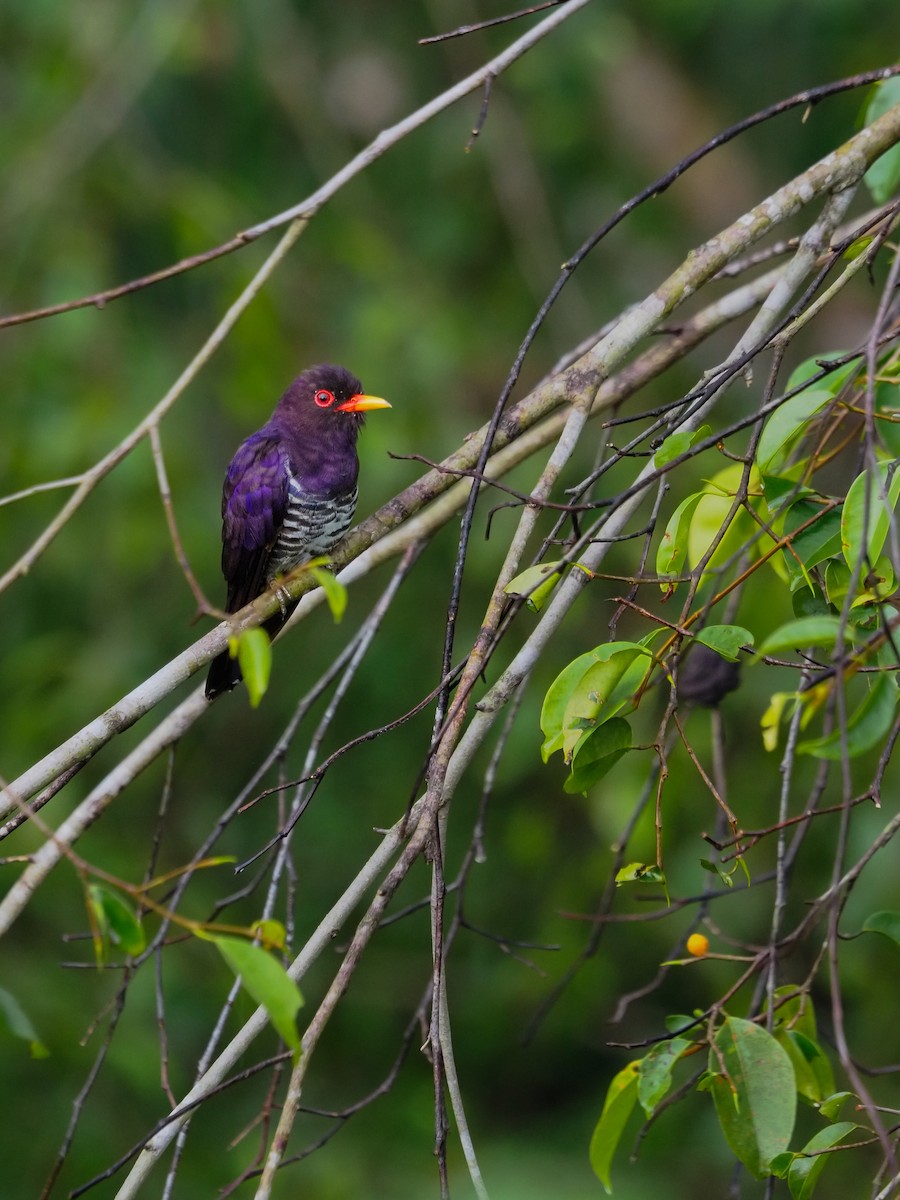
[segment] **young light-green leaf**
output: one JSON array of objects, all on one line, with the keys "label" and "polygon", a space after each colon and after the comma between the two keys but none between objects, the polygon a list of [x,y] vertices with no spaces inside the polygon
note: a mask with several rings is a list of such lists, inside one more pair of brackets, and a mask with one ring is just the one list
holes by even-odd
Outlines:
[{"label": "young light-green leaf", "polygon": [[654,455],[654,467],[658,469],[685,453],[695,445],[709,436],[712,428],[708,425],[704,425],[695,431],[685,430],[675,432],[667,436]]},{"label": "young light-green leaf", "polygon": [[848,568],[853,571],[860,559],[864,559],[861,571],[865,575],[865,564],[875,565],[881,553],[890,527],[891,517],[900,497],[900,470],[892,470],[894,464],[879,463],[875,469],[867,468],[851,483],[842,511],[841,534],[842,549]]},{"label": "young light-green leaf", "polygon": [[237,658],[247,689],[251,707],[257,707],[268,687],[271,674],[272,658],[271,640],[265,630],[260,627],[242,631],[237,640]]},{"label": "young light-green leaf", "polygon": [[592,1135],[589,1152],[591,1166],[609,1196],[612,1192],[610,1173],[612,1159],[630,1115],[638,1099],[638,1079],[640,1063],[636,1061],[629,1064],[615,1076],[608,1089],[601,1116]]},{"label": "young light-green leaf", "polygon": [[688,535],[695,508],[704,493],[694,493],[681,502],[672,515],[666,527],[657,551],[656,562],[656,571],[661,580],[660,585],[664,593],[671,594],[678,585],[670,579],[667,583],[666,577],[677,576],[681,574],[686,560],[688,548]]},{"label": "young light-green leaf", "polygon": [[135,910],[120,892],[101,884],[93,884],[88,889],[90,903],[104,935],[121,948],[129,955],[134,956],[141,954],[146,947],[146,936]]},{"label": "young light-green leaf", "polygon": [[330,570],[324,567],[319,566],[311,568],[310,573],[323,590],[324,594],[335,624],[340,623],[347,606],[347,589]]},{"label": "young light-green leaf", "polygon": [[766,422],[758,444],[756,462],[761,472],[777,473],[788,457],[792,447],[802,434],[811,419],[835,398],[833,393],[827,385],[828,381],[824,379],[818,387],[809,389],[792,397],[775,410]]},{"label": "young light-green leaf", "polygon": [[[729,1016],[718,1031],[709,1058],[712,1091],[719,1121],[729,1146],[754,1177],[761,1180],[770,1174],[769,1163],[777,1155],[786,1150],[793,1130],[796,1106],[796,1090],[794,1072],[786,1052],[766,1030],[747,1020]],[[721,1074],[723,1062],[726,1074]]]},{"label": "young light-green leaf", "polygon": [[48,1057],[50,1052],[40,1039],[30,1019],[16,997],[4,988],[0,988],[0,1017],[10,1033],[28,1043],[31,1055],[34,1059],[42,1059]]},{"label": "young light-green leaf", "polygon": [[297,1054],[300,1050],[300,1040],[296,1025],[296,1015],[303,1003],[300,990],[277,959],[258,945],[244,939],[222,935],[212,935],[209,939],[215,943],[223,957],[254,1001],[265,1009],[273,1026],[287,1046]]},{"label": "young light-green leaf", "polygon": [[504,593],[517,597],[524,597],[527,607],[532,611],[540,611],[555,588],[561,576],[562,561],[541,563],[528,568],[513,578],[504,589]]}]

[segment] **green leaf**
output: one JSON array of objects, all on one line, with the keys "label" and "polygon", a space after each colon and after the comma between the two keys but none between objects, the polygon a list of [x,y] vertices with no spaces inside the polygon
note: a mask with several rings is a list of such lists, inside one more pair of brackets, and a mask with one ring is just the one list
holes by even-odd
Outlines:
[{"label": "green leaf", "polygon": [[615,876],[615,883],[617,887],[627,883],[653,883],[661,885],[665,893],[667,904],[669,903],[669,897],[666,874],[657,864],[647,864],[636,862],[632,862],[618,870]]},{"label": "green leaf", "polygon": [[[711,1088],[719,1121],[729,1146],[754,1177],[761,1180],[768,1175],[770,1161],[787,1148],[793,1128],[796,1106],[796,1093],[794,1073],[789,1057],[772,1035],[752,1022],[729,1016],[716,1034],[714,1046],[710,1048],[709,1069],[713,1076]],[[726,1074],[720,1074],[723,1062]]]},{"label": "green leaf", "polygon": [[[876,204],[883,204],[891,198],[900,180],[900,145],[895,145],[884,153],[869,167],[863,178]],[[872,97],[866,111],[865,124],[870,124],[900,101],[900,79],[894,77],[875,85]]]},{"label": "green leaf", "polygon": [[102,884],[95,884],[88,887],[88,899],[102,937],[121,947],[126,954],[133,956],[141,954],[146,947],[146,937],[141,923],[134,909],[124,898],[121,893]]},{"label": "green leaf", "polygon": [[638,1080],[640,1063],[636,1061],[629,1064],[615,1076],[608,1089],[601,1116],[592,1135],[589,1152],[591,1167],[603,1185],[607,1195],[612,1194],[610,1172],[612,1159],[630,1115],[638,1098]]},{"label": "green leaf", "polygon": [[900,945],[900,912],[886,911],[879,911],[870,915],[863,924],[862,931],[879,933]]},{"label": "green leaf", "polygon": [[[847,566],[852,572],[860,561],[873,565],[877,562],[889,531],[891,516],[900,496],[900,470],[892,470],[893,464],[881,463],[874,470],[867,468],[852,482],[843,506],[841,526],[842,549]],[[865,545],[863,539],[864,526],[866,533]],[[882,491],[887,498],[886,504]]]},{"label": "green leaf", "polygon": [[784,464],[793,445],[805,431],[811,419],[835,398],[827,380],[823,380],[817,387],[808,389],[790,398],[777,408],[767,420],[760,437],[756,458],[760,471],[776,473]]},{"label": "green leaf", "polygon": [[792,608],[797,618],[813,616],[831,615],[831,610],[821,591],[816,588],[811,589],[804,587],[797,590],[792,596]]},{"label": "green leaf", "polygon": [[784,712],[789,703],[797,700],[797,693],[774,693],[770,698],[770,702],[760,721],[762,739],[764,747],[767,751],[771,752],[777,749],[780,724]]},{"label": "green leaf", "polygon": [[810,1200],[819,1176],[831,1158],[828,1153],[815,1153],[837,1145],[859,1126],[850,1122],[839,1122],[819,1131],[806,1145],[800,1153],[794,1156],[787,1174],[789,1187],[794,1200]]},{"label": "green leaf", "polygon": [[564,783],[564,790],[571,794],[584,793],[607,773],[632,745],[632,733],[630,725],[624,718],[616,717],[587,732],[579,741],[573,754],[571,773]]},{"label": "green leaf", "polygon": [[525,597],[527,607],[532,611],[537,612],[541,610],[559,581],[562,565],[561,561],[543,563],[530,567],[513,578],[504,589],[504,593],[518,597]]},{"label": "green leaf", "polygon": [[847,1100],[856,1098],[854,1093],[849,1091],[839,1091],[830,1096],[819,1105],[819,1111],[827,1120],[834,1120]]},{"label": "green leaf", "polygon": [[840,632],[841,621],[833,615],[822,615],[797,618],[782,625],[766,638],[758,650],[758,656],[762,656],[816,646],[824,648],[833,647]]},{"label": "green leaf", "polygon": [[[714,541],[717,545],[704,571],[710,572],[737,553],[757,528],[749,514],[741,508],[729,519],[735,496],[742,484],[744,469],[739,463],[722,469],[709,481],[694,511],[688,533],[688,561],[693,569],[706,555]],[[748,484],[748,496],[762,495],[762,486],[759,473],[754,466]]]},{"label": "green leaf", "polygon": [[841,511],[837,508],[822,510],[821,505],[813,501],[802,499],[791,505],[785,517],[783,531],[786,536],[818,514],[816,520],[793,538],[790,545],[783,548],[782,557],[787,569],[792,593],[804,583],[811,588],[809,572],[818,564],[841,553]]},{"label": "green leaf", "polygon": [[322,588],[335,624],[340,623],[347,606],[347,589],[336,577],[331,570],[321,566],[311,567],[310,573],[315,580]]},{"label": "green leaf", "polygon": [[303,1002],[299,989],[278,960],[258,945],[237,937],[215,935],[210,937],[254,1001],[265,1009],[272,1024],[284,1042],[295,1054],[300,1052],[300,1041],[295,1018]]},{"label": "green leaf", "polygon": [[654,1045],[639,1065],[638,1099],[648,1118],[668,1092],[671,1086],[673,1069],[678,1059],[695,1044],[687,1039],[677,1037]]},{"label": "green leaf", "polygon": [[897,382],[884,381],[876,384],[875,391],[875,405],[876,411],[875,430],[880,442],[893,458],[900,458],[900,411],[900,387]]},{"label": "green leaf", "polygon": [[696,636],[696,640],[705,645],[729,661],[737,661],[740,657],[739,652],[742,646],[747,645],[753,646],[754,636],[748,629],[734,625],[711,625],[703,628]]},{"label": "green leaf", "polygon": [[885,736],[892,725],[898,697],[897,685],[887,673],[878,673],[863,702],[847,720],[846,729],[837,729],[825,736],[800,742],[797,747],[798,752],[829,760],[840,760],[845,754],[850,758],[859,756],[874,746]]},{"label": "green leaf", "polygon": [[692,1016],[681,1014],[671,1014],[665,1018],[664,1023],[668,1032],[674,1035],[684,1035],[689,1038],[696,1038],[702,1036],[705,1026],[703,1022],[698,1023],[697,1018],[698,1014],[696,1013]]},{"label": "green leaf", "polygon": [[0,1016],[9,1032],[14,1036],[28,1043],[31,1055],[34,1059],[42,1059],[48,1057],[50,1052],[40,1039],[30,1019],[15,996],[4,988],[0,988]]},{"label": "green leaf", "polygon": [[830,1062],[818,1042],[814,1004],[808,993],[797,995],[794,985],[787,985],[776,989],[773,1034],[784,1049],[792,1063],[798,1094],[816,1105],[834,1092],[834,1080]]},{"label": "green leaf", "polygon": [[654,455],[653,466],[658,469],[685,453],[695,445],[709,436],[712,428],[708,425],[704,425],[695,431],[677,431],[666,438]]},{"label": "green leaf", "polygon": [[[657,551],[656,562],[656,574],[662,578],[681,575],[687,557],[688,541],[688,534],[694,511],[703,494],[699,492],[689,496],[680,503],[667,524]],[[671,581],[659,584],[666,595],[673,593],[677,584]]]},{"label": "green leaf", "polygon": [[[818,355],[805,360],[792,371],[785,390],[789,392],[795,390],[803,383],[821,374],[823,367],[843,356],[843,352],[835,352],[828,354]],[[827,388],[832,395],[836,395],[851,376],[859,370],[858,362],[850,361],[832,371],[817,381],[815,386]]]},{"label": "green leaf", "polygon": [[247,688],[250,704],[254,708],[258,706],[268,687],[271,673],[272,659],[271,641],[265,630],[259,627],[243,631],[236,639],[230,639],[230,646],[236,642],[236,653],[232,646],[232,657],[236,656]]},{"label": "green leaf", "polygon": [[579,656],[567,665],[552,683],[544,698],[540,718],[540,725],[546,739],[541,748],[542,759],[546,763],[552,754],[563,748],[563,721],[565,710],[572,692],[579,680],[596,660],[595,652],[591,651]]},{"label": "green leaf", "polygon": [[[596,648],[592,653],[593,660],[578,677],[568,693],[561,717],[562,748],[565,760],[569,762],[576,747],[585,731],[611,718],[630,699],[630,692],[617,687],[624,678],[629,667],[638,659],[649,659],[653,656],[646,648],[630,642],[611,642]],[[544,725],[542,712],[542,728],[549,737],[549,731]]]}]

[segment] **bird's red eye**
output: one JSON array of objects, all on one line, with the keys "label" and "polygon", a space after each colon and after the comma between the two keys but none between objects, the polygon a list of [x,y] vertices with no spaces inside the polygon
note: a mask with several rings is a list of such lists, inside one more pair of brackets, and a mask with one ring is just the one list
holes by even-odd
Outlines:
[{"label": "bird's red eye", "polygon": [[334,403],[335,397],[331,391],[324,389],[320,389],[314,393],[314,401],[317,406],[322,407],[327,407]]}]

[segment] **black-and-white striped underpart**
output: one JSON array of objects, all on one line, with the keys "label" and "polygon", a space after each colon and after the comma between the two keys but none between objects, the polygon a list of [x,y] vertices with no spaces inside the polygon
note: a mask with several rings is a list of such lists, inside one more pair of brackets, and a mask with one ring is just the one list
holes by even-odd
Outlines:
[{"label": "black-and-white striped underpart", "polygon": [[357,502],[358,492],[355,486],[351,492],[334,497],[326,497],[305,491],[294,477],[289,482],[289,496],[286,515],[272,550],[267,567],[267,577],[269,581],[313,557],[327,553],[350,527]]}]

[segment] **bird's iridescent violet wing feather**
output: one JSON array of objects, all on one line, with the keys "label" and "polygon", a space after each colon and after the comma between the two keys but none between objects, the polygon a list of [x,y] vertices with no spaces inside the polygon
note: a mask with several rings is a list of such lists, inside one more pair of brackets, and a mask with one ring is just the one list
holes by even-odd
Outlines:
[{"label": "bird's iridescent violet wing feather", "polygon": [[270,553],[286,513],[289,491],[289,468],[280,440],[271,430],[263,429],[245,441],[234,456],[225,479],[222,505],[223,527],[222,570],[228,585],[227,610],[233,613],[255,598],[266,586],[266,569]]}]

